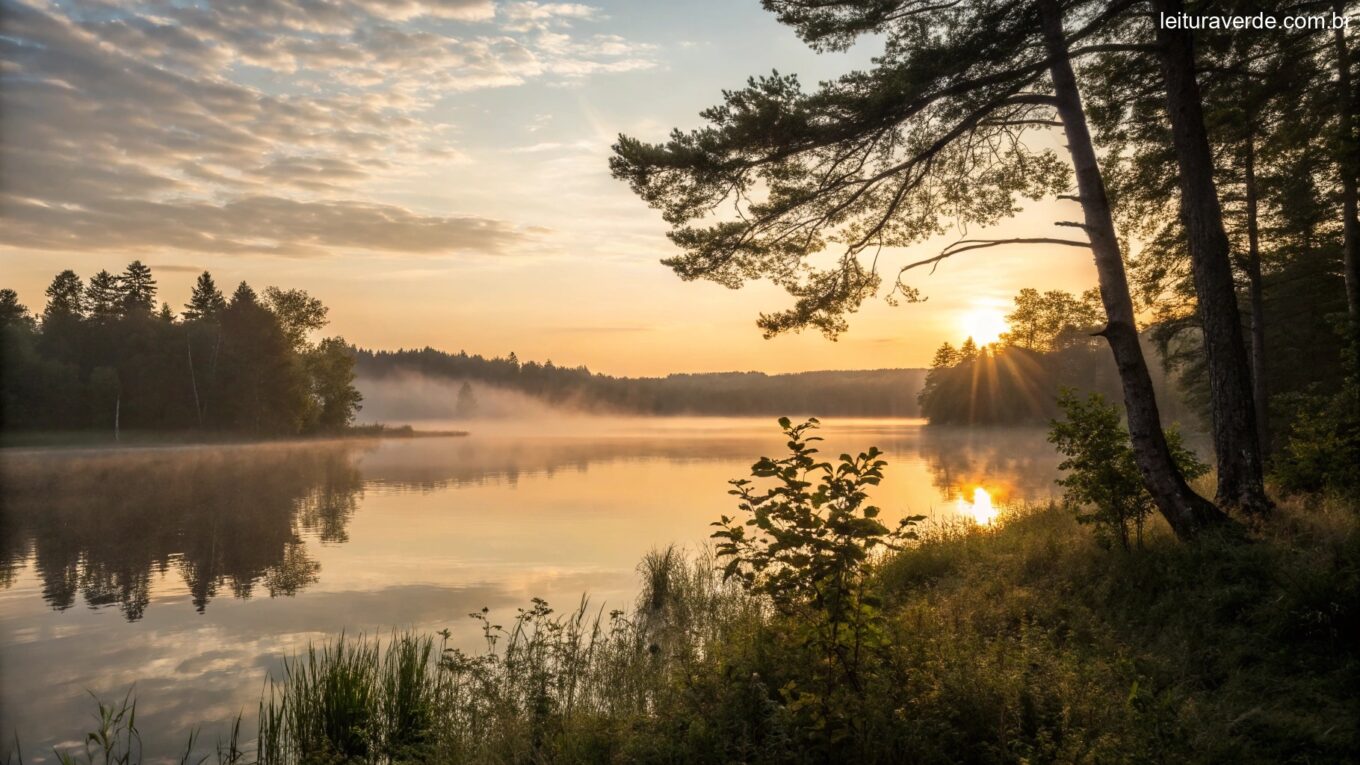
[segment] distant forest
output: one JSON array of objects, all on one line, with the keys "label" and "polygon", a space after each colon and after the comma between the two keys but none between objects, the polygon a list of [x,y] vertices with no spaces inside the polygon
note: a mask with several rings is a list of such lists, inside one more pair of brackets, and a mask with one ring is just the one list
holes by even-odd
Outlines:
[{"label": "distant forest", "polygon": [[[936,351],[931,369],[920,392],[921,415],[938,424],[1014,424],[1047,422],[1058,414],[1057,397],[1063,388],[1100,393],[1112,402],[1123,403],[1119,372],[1100,332],[1106,321],[1095,288],[1077,296],[1057,289],[1044,292],[1027,288],[1016,295],[1012,312],[1005,317],[1009,330],[995,343],[980,346],[969,337],[958,347],[946,342]],[[1264,432],[1285,432],[1312,395],[1342,387],[1345,375],[1333,317],[1341,298],[1339,280],[1324,271],[1283,280],[1262,309],[1271,320],[1265,338],[1276,352],[1257,356],[1262,401],[1268,389],[1272,406],[1262,406]],[[1211,395],[1201,336],[1191,317],[1170,318],[1164,305],[1155,321],[1139,335],[1146,356],[1162,360],[1150,371],[1164,421],[1199,426],[1209,424]]]},{"label": "distant forest", "polygon": [[337,337],[312,341],[309,336],[326,326],[327,307],[303,291],[269,287],[261,294],[242,281],[228,299],[217,287],[208,271],[200,275],[182,312],[177,313],[164,301],[156,310],[157,285],[150,268],[135,260],[119,275],[101,271],[85,282],[70,269],[57,275],[46,290],[46,307],[34,317],[11,288],[0,291],[0,425],[6,430],[205,431],[260,435],[290,435],[335,431],[349,425],[362,398],[352,383],[354,362],[346,341]]},{"label": "distant forest", "polygon": [[416,373],[437,379],[470,381],[525,393],[546,401],[594,411],[659,415],[778,415],[807,414],[825,416],[919,416],[916,396],[927,374],[925,369],[890,369],[859,371],[822,371],[772,375],[756,372],[677,374],[653,378],[627,378],[594,373],[584,367],[570,368],[532,361],[521,362],[513,352],[506,357],[487,358],[462,352],[454,354],[427,348],[416,350],[383,351],[355,350],[356,370],[360,380]]}]

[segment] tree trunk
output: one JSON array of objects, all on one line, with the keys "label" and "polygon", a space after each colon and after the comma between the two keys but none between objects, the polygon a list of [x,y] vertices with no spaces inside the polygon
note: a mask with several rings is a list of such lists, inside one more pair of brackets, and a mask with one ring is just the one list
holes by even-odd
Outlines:
[{"label": "tree trunk", "polygon": [[[1213,175],[1213,163],[1195,71],[1193,41],[1188,32],[1156,26],[1174,147],[1180,173],[1181,211],[1186,228],[1210,382],[1212,422],[1218,476],[1217,503],[1256,514],[1268,511],[1271,505],[1264,492],[1262,463],[1248,359],[1242,335],[1229,247]],[[1182,0],[1153,0],[1154,13],[1172,15],[1183,12]]]},{"label": "tree trunk", "polygon": [[1206,527],[1226,523],[1228,517],[1190,488],[1172,460],[1163,431],[1150,376],[1137,333],[1132,302],[1103,178],[1098,164],[1068,54],[1061,13],[1056,0],[1042,0],[1041,7],[1043,30],[1050,58],[1050,74],[1053,81],[1057,110],[1062,122],[1074,168],[1087,231],[1093,251],[1107,323],[1102,333],[1113,352],[1122,384],[1132,446],[1143,482],[1174,532],[1182,539],[1192,538]]},{"label": "tree trunk", "polygon": [[[1348,339],[1356,353],[1360,355],[1360,215],[1358,211],[1357,164],[1360,154],[1355,133],[1355,105],[1348,50],[1344,29],[1339,28],[1334,31],[1337,65],[1339,132],[1337,165],[1341,177],[1343,218],[1343,264],[1349,323]],[[1335,13],[1345,15],[1345,4],[1338,1]]]},{"label": "tree trunk", "polygon": [[1251,340],[1251,356],[1253,395],[1260,447],[1263,456],[1270,453],[1268,402],[1266,368],[1265,327],[1258,212],[1258,190],[1256,185],[1254,134],[1248,134],[1246,147],[1244,180],[1246,201],[1248,244],[1248,255],[1245,269],[1248,279]]}]

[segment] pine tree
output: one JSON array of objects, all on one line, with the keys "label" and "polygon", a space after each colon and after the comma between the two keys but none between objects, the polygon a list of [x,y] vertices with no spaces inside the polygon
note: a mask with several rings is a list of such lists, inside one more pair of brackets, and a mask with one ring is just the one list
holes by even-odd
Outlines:
[{"label": "pine tree", "polygon": [[120,301],[122,297],[118,278],[106,270],[101,270],[92,277],[86,289],[86,303],[89,317],[99,320],[106,320],[117,317],[120,313]]},{"label": "pine tree", "polygon": [[56,276],[45,292],[48,302],[43,314],[44,324],[65,319],[79,319],[85,316],[85,287],[79,276],[70,270],[65,270]]},{"label": "pine tree", "polygon": [[0,326],[7,326],[11,324],[31,324],[32,320],[28,313],[28,308],[19,302],[17,293],[12,289],[0,289]]},{"label": "pine tree", "polygon": [[235,290],[229,304],[232,307],[247,305],[258,305],[258,300],[255,291],[249,286],[247,282],[242,281]]},{"label": "pine tree", "polygon": [[210,273],[205,270],[197,279],[192,291],[190,301],[186,304],[183,316],[186,321],[213,320],[226,306],[226,300],[216,285]]},{"label": "pine tree", "polygon": [[938,368],[951,367],[958,363],[960,359],[960,353],[949,342],[945,342],[936,351],[932,361],[932,368]]},{"label": "pine tree", "polygon": [[464,381],[460,387],[455,407],[455,417],[462,419],[468,418],[473,416],[477,413],[479,406],[473,389],[468,381]]},{"label": "pine tree", "polygon": [[155,306],[155,298],[157,287],[150,268],[137,259],[127,266],[119,280],[120,302],[123,315],[146,315],[151,313]]}]

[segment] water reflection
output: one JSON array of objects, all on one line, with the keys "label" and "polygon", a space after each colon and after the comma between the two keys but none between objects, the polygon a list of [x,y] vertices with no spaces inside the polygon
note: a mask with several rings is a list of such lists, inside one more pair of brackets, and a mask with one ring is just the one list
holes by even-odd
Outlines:
[{"label": "water reflection", "polygon": [[983,486],[974,486],[972,492],[971,500],[965,498],[964,494],[960,493],[957,499],[956,508],[958,515],[963,518],[984,526],[992,525],[997,519],[1000,513],[1000,509],[994,505],[991,495]]},{"label": "water reflection", "polygon": [[352,445],[272,446],[141,450],[136,452],[67,454],[37,453],[7,457],[0,463],[0,478],[4,485],[0,525],[5,540],[3,568],[7,587],[21,563],[31,557],[45,599],[56,611],[70,608],[79,600],[92,609],[116,605],[130,622],[142,618],[151,598],[153,574],[178,573],[199,613],[224,590],[243,600],[262,590],[271,597],[294,594],[317,580],[321,567],[309,554],[301,535],[308,532],[323,542],[347,542],[346,526],[357,507],[363,484]]},{"label": "water reflection", "polygon": [[[598,550],[604,542],[586,517],[608,506],[669,516],[680,542],[701,539],[730,479],[743,474],[754,458],[781,448],[768,423],[736,420],[707,423],[701,428],[643,426],[568,436],[537,438],[503,434],[484,437],[81,452],[9,453],[0,460],[0,586],[9,587],[27,563],[40,582],[42,598],[54,609],[117,607],[130,622],[142,618],[152,598],[153,577],[178,576],[198,613],[224,592],[238,598],[291,596],[317,582],[323,570],[308,542],[343,544],[364,492],[433,494],[458,489],[492,512],[459,517],[475,550],[494,549],[501,534],[521,532],[526,538],[562,522],[568,524],[547,542]],[[992,524],[1006,504],[1049,496],[1058,460],[1037,432],[930,429],[904,422],[846,421],[823,430],[827,454],[879,445],[889,458],[888,476],[876,497],[890,515],[925,514]],[[622,541],[633,556],[660,542],[666,526],[644,516],[639,527]],[[434,517],[425,517],[395,532],[418,538],[422,524],[443,523],[458,509],[447,505]]]},{"label": "water reflection", "polygon": [[[476,649],[481,635],[464,615],[485,606],[504,614],[538,596],[565,607],[589,592],[594,606],[624,606],[634,594],[637,562],[650,547],[675,542],[692,546],[707,541],[710,521],[733,508],[727,480],[745,475],[758,456],[780,454],[784,443],[769,419],[639,420],[586,431],[574,424],[555,433],[484,432],[470,437],[154,450],[0,452],[0,741],[20,733],[28,752],[41,752],[81,731],[89,712],[88,690],[109,699],[136,685],[147,751],[166,752],[183,745],[179,733],[199,725],[208,742],[242,709],[255,706],[266,671],[277,671],[283,657],[340,631],[373,633],[404,626],[428,632],[449,627],[461,648]],[[890,464],[873,497],[889,523],[906,514],[988,523],[1003,521],[1006,506],[1051,495],[1057,462],[1041,431],[963,431],[923,428],[918,421],[850,421],[825,422],[821,449],[827,457],[879,445]]]}]

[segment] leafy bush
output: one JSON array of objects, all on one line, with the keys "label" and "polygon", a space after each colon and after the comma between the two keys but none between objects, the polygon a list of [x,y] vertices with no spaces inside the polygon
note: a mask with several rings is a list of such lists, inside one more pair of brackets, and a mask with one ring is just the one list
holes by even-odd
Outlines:
[{"label": "leafy bush", "polygon": [[[1084,400],[1066,388],[1059,397],[1059,405],[1067,418],[1052,422],[1049,440],[1066,459],[1059,464],[1059,469],[1071,471],[1057,482],[1065,488],[1064,501],[1077,511],[1077,521],[1094,525],[1099,540],[1108,547],[1118,542],[1122,549],[1129,550],[1131,533],[1137,546],[1141,548],[1146,519],[1155,508],[1154,500],[1144,487],[1135,459],[1128,433],[1121,424],[1118,409],[1099,394],[1091,394]],[[1173,460],[1185,478],[1191,480],[1206,474],[1209,468],[1185,447],[1178,431],[1173,429],[1165,434]]]},{"label": "leafy bush", "polygon": [[762,458],[752,466],[752,478],[774,480],[762,493],[748,478],[730,481],[747,519],[743,521],[724,516],[716,523],[717,555],[725,561],[724,578],[737,578],[750,594],[769,599],[802,644],[815,650],[815,665],[820,669],[811,688],[789,682],[780,691],[791,711],[807,711],[818,728],[827,728],[832,738],[843,735],[851,723],[839,698],[844,691],[862,697],[865,687],[863,672],[869,655],[887,646],[879,598],[869,589],[869,567],[876,552],[898,548],[917,535],[909,528],[925,517],[906,517],[892,530],[879,520],[880,509],[868,503],[867,488],[880,483],[886,463],[875,446],[855,457],[842,453],[837,464],[817,461],[819,437],[806,435],[819,426],[815,418],[794,427],[787,417],[778,421],[788,439],[789,455],[780,459]]},{"label": "leafy bush", "polygon": [[1274,476],[1281,489],[1289,493],[1332,492],[1349,497],[1360,497],[1360,384],[1351,381],[1334,395],[1302,397],[1288,437],[1275,459]]}]

